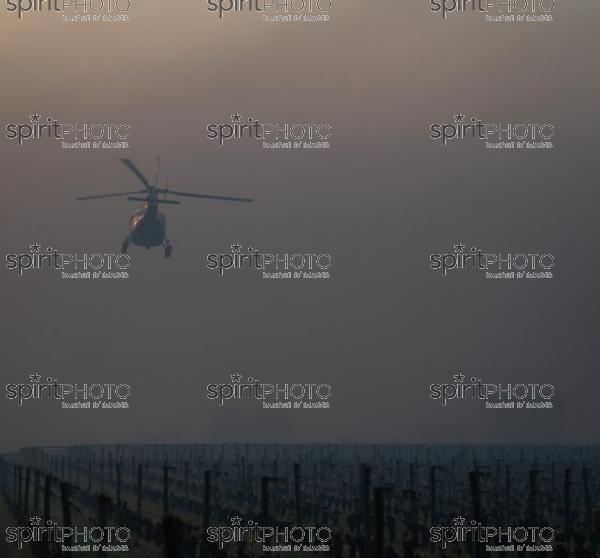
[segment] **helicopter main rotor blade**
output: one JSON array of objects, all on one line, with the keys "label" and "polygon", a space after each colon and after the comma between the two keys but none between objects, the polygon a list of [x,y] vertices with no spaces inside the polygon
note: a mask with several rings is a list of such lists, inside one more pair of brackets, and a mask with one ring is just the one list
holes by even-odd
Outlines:
[{"label": "helicopter main rotor blade", "polygon": [[210,199],[228,201],[249,202],[253,202],[253,199],[224,196],[220,196],[201,194],[182,192],[170,190],[157,190],[162,193],[170,194],[185,197],[194,197],[206,199]]},{"label": "helicopter main rotor blade", "polygon": [[151,189],[148,181],[145,177],[133,162],[129,159],[125,158],[121,158],[120,160],[130,171],[134,173],[139,180],[143,183],[147,190]]},{"label": "helicopter main rotor blade", "polygon": [[132,191],[117,193],[97,195],[79,197],[75,199],[82,201],[87,200],[116,197],[132,195],[133,194],[138,194],[145,193],[147,190],[135,190],[137,191]]}]

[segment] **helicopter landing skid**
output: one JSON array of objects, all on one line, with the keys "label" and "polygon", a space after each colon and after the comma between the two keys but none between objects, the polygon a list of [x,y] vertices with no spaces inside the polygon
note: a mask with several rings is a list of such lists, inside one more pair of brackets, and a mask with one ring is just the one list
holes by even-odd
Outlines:
[{"label": "helicopter landing skid", "polygon": [[169,241],[165,238],[164,242],[163,240],[163,245],[165,253],[165,258],[169,258],[171,256],[172,250],[173,247]]}]

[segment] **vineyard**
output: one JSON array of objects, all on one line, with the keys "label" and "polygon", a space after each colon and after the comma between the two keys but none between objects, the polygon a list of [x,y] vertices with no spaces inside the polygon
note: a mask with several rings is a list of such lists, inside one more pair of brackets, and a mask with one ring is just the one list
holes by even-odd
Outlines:
[{"label": "vineyard", "polygon": [[230,536],[236,526],[268,526],[279,531],[320,528],[322,534],[330,533],[325,546],[280,548],[273,541],[270,556],[325,554],[348,558],[385,558],[509,556],[509,551],[493,552],[481,541],[449,542],[445,548],[431,536],[433,526],[481,525],[500,527],[535,526],[553,531],[552,549],[538,549],[535,556],[598,557],[599,553],[600,509],[597,503],[600,487],[600,447],[542,446],[265,445],[220,445],[84,446],[57,448],[28,448],[0,458],[2,557],[50,558],[65,553],[59,541],[24,542],[22,551],[5,541],[8,527],[28,527],[51,524],[80,529],[86,526],[115,527],[131,534],[125,548],[113,547],[69,552],[71,556],[102,556],[140,558],[253,557],[266,552],[259,539],[233,537],[216,542],[209,532]]}]

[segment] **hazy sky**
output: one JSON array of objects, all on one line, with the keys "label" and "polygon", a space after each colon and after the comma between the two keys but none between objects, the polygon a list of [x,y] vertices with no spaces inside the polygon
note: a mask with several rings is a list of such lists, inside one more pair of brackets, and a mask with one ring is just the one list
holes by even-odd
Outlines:
[{"label": "hazy sky", "polygon": [[[0,41],[3,198],[0,225],[3,253],[24,252],[33,241],[66,252],[117,252],[126,236],[129,214],[140,205],[121,198],[82,203],[75,197],[138,188],[140,183],[116,159],[129,156],[151,177],[156,153],[162,157],[162,175],[175,189],[255,198],[254,205],[187,199],[182,205],[165,207],[174,257],[165,261],[162,251],[131,247],[132,279],[122,281],[65,281],[53,273],[31,272],[20,278],[2,268],[0,282],[2,310],[2,384],[28,381],[30,370],[68,382],[127,382],[134,388],[133,408],[125,411],[69,411],[31,401],[22,408],[2,398],[0,449],[42,444],[236,441],[597,442],[598,312],[598,113],[597,1],[559,1],[553,24],[486,25],[478,14],[456,15],[444,22],[422,1],[337,2],[329,24],[265,24],[253,14],[229,15],[220,22],[201,0],[145,1],[132,9],[128,24],[63,24],[55,14],[28,14],[20,21],[2,8]],[[226,381],[232,370],[270,382],[327,382],[334,387],[333,409],[322,411],[265,410],[232,402],[221,409],[206,399],[206,384]],[[449,381],[457,370],[490,382],[553,383],[558,389],[557,409],[549,411],[491,411],[474,402],[457,402],[444,410],[427,396],[430,383]],[[547,281],[487,281],[475,273],[456,273],[444,279],[428,268],[429,253],[450,251],[457,241],[491,252],[551,252],[556,258],[555,278]],[[227,251],[233,242],[271,252],[328,252],[335,260],[329,281],[266,281],[246,271],[219,278],[205,267],[207,253]],[[429,124],[450,122],[458,112],[495,122],[553,122],[557,127],[554,150],[490,151],[477,142],[454,143],[444,149],[428,137]],[[227,122],[235,112],[267,122],[327,122],[334,127],[331,150],[276,151],[245,140],[222,148],[206,138],[206,124]],[[127,122],[134,129],[128,151],[69,151],[50,141],[30,141],[20,148],[3,136],[7,123],[26,123],[34,112],[66,122]]]}]

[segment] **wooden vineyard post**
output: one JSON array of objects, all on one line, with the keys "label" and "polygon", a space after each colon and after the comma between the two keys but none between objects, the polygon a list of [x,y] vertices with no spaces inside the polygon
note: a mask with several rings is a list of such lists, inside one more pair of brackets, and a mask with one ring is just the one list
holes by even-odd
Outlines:
[{"label": "wooden vineyard post", "polygon": [[511,510],[511,476],[510,465],[507,464],[505,467],[505,500],[506,524],[510,526]]},{"label": "wooden vineyard post", "polygon": [[204,473],[204,480],[203,515],[203,522],[204,530],[206,531],[210,525],[211,507],[211,471],[207,469]]},{"label": "wooden vineyard post", "polygon": [[567,542],[570,544],[571,532],[571,478],[572,470],[570,469],[565,470],[564,487],[564,511],[565,533]]},{"label": "wooden vineyard post", "polygon": [[34,473],[34,488],[33,511],[37,516],[40,512],[40,472],[37,468]]},{"label": "wooden vineyard post", "polygon": [[1,486],[3,492],[8,492],[7,489],[7,480],[8,482],[7,473],[7,465],[4,459],[0,456],[0,488]]},{"label": "wooden vineyard post", "polygon": [[213,504],[216,510],[220,509],[219,508],[220,494],[219,490],[221,485],[220,481],[221,477],[220,468],[217,463],[217,470],[214,471],[214,474],[212,486],[212,494]]},{"label": "wooden vineyard post", "polygon": [[590,490],[589,479],[589,469],[584,467],[582,471],[583,478],[584,496],[585,505],[586,513],[586,527],[588,538],[591,544],[593,540],[593,523],[592,506]]},{"label": "wooden vineyard post", "polygon": [[143,479],[143,466],[140,462],[137,467],[137,514],[139,519],[142,520],[142,501]]},{"label": "wooden vineyard post", "polygon": [[375,514],[374,512],[375,528],[375,558],[384,558],[384,488],[376,487],[374,490],[374,506]]},{"label": "wooden vineyard post", "polygon": [[[98,509],[98,525],[103,528],[108,525],[108,511],[109,499],[104,494],[100,494],[97,499]],[[100,551],[99,556],[103,557],[107,557],[107,552]]]},{"label": "wooden vineyard post", "polygon": [[188,512],[190,509],[190,465],[187,460],[184,464],[184,484],[185,496],[186,508]]},{"label": "wooden vineyard post", "polygon": [[61,481],[60,485],[61,489],[61,501],[63,520],[63,525],[67,527],[71,527],[72,525],[71,519],[70,498],[70,485],[65,481]]},{"label": "wooden vineyard post", "polygon": [[116,474],[116,499],[117,507],[120,508],[121,506],[121,463],[117,461],[115,464]]},{"label": "wooden vineyard post", "polygon": [[[481,504],[481,497],[479,481],[480,475],[481,474],[477,471],[469,473],[470,484],[472,500],[473,517],[477,523],[481,522],[482,515]],[[477,557],[481,556],[481,548],[479,543],[475,542],[473,543],[474,549],[474,555]]]},{"label": "wooden vineyard post", "polygon": [[25,478],[24,501],[23,512],[27,518],[30,510],[29,502],[30,498],[29,496],[30,492],[30,479],[31,471],[30,467],[26,467]]},{"label": "wooden vineyard post", "polygon": [[263,525],[268,525],[271,520],[270,513],[270,508],[269,483],[272,481],[277,481],[281,479],[274,477],[263,476],[261,479],[261,513]]},{"label": "wooden vineyard post", "polygon": [[16,464],[12,464],[12,501],[17,506],[19,497],[18,496],[18,470]]},{"label": "wooden vineyard post", "polygon": [[131,486],[136,488],[137,484],[137,474],[136,459],[135,455],[131,455]]},{"label": "wooden vineyard post", "polygon": [[367,464],[361,464],[360,468],[359,485],[359,499],[360,507],[359,512],[361,528],[361,535],[363,536],[365,545],[365,553],[367,557],[370,557],[370,545],[371,541],[370,532],[370,508],[369,503],[370,497],[371,467]]},{"label": "wooden vineyard post", "polygon": [[301,518],[301,513],[300,490],[300,463],[294,463],[294,484],[295,506],[296,523],[298,526],[302,525]]},{"label": "wooden vineyard post", "polygon": [[269,477],[263,476],[261,479],[261,507],[262,525],[269,525]]},{"label": "wooden vineyard post", "polygon": [[162,523],[164,536],[164,558],[183,558],[182,550],[180,529],[179,528],[180,524],[178,520],[171,516],[165,516]]},{"label": "wooden vineyard post", "polygon": [[249,506],[253,505],[254,493],[254,464],[249,462],[247,466],[246,481],[246,504]]},{"label": "wooden vineyard post", "polygon": [[17,469],[18,486],[17,489],[17,508],[20,513],[23,509],[23,483],[22,466],[18,464]]},{"label": "wooden vineyard post", "polygon": [[241,457],[241,466],[240,464],[241,472],[241,481],[242,495],[245,496],[247,491],[247,487],[246,466],[246,461],[244,457]]},{"label": "wooden vineyard post", "polygon": [[52,478],[50,474],[45,474],[44,495],[44,520],[48,521],[52,520],[50,515],[51,511]]},{"label": "wooden vineyard post", "polygon": [[437,503],[436,486],[436,472],[437,466],[431,466],[430,469],[430,515],[431,525],[436,525],[437,518],[436,501]]},{"label": "wooden vineyard post", "polygon": [[104,495],[104,486],[105,488],[104,479],[104,466],[105,466],[104,462],[104,458],[103,458],[100,463],[100,493]]},{"label": "wooden vineyard post", "polygon": [[538,495],[537,488],[538,470],[531,470],[529,473],[529,517],[530,525],[537,525],[537,507]]},{"label": "wooden vineyard post", "polygon": [[164,517],[168,516],[169,512],[169,471],[175,468],[171,467],[165,462],[163,469],[163,515]]}]

